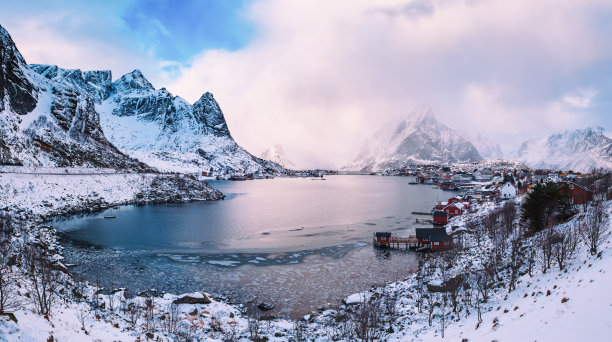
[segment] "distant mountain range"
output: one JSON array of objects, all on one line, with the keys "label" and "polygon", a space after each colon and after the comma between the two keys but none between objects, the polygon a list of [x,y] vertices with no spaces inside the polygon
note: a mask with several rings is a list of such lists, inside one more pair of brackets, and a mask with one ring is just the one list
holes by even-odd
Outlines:
[{"label": "distant mountain range", "polygon": [[253,156],[237,144],[232,137],[220,107],[211,94],[207,92],[192,105],[183,99],[170,93],[164,88],[156,90],[138,69],[112,82],[111,71],[86,71],[64,69],[49,65],[27,65],[7,31],[0,25],[0,165],[105,167],[138,171],[156,169],[164,171],[191,172],[213,169],[252,172],[268,169],[280,170],[280,165]]},{"label": "distant mountain range", "polygon": [[346,170],[365,171],[375,171],[387,169],[394,169],[417,164],[442,164],[449,165],[455,163],[467,163],[479,161],[483,159],[473,144],[451,129],[437,121],[429,107],[425,106],[419,106],[403,119],[396,122],[390,122],[385,124],[369,139],[365,142],[360,152],[353,162],[342,168]]},{"label": "distant mountain range", "polygon": [[550,135],[548,138],[535,138],[524,142],[514,156],[514,159],[525,163],[528,167],[561,170],[569,170],[585,172],[595,168],[601,168],[612,170],[612,139],[609,138],[603,128],[594,128],[578,129]]},{"label": "distant mountain range", "polygon": [[292,170],[296,170],[294,163],[289,160],[284,151],[284,150],[280,144],[276,144],[263,151],[259,156],[261,159],[274,162],[286,169]]},{"label": "distant mountain range", "polygon": [[[138,69],[113,81],[111,71],[87,71],[64,69],[52,65],[27,64],[7,31],[0,25],[0,165],[12,165],[64,167],[71,166],[111,168],[134,171],[153,171],[199,172],[205,170],[240,170],[251,172],[295,167],[288,159],[279,145],[269,149],[259,158],[252,155],[234,141],[219,105],[211,93],[205,92],[193,105],[163,88],[157,90]],[[423,106],[416,108],[403,119],[385,124],[370,138],[365,141],[359,155],[343,170],[371,171],[396,168],[417,164],[450,164],[478,162],[483,159],[498,159],[503,156],[499,146],[478,135],[470,141],[437,121],[429,107]],[[582,171],[598,168],[612,169],[612,141],[601,127],[568,131],[526,141],[512,157],[530,167]]]}]

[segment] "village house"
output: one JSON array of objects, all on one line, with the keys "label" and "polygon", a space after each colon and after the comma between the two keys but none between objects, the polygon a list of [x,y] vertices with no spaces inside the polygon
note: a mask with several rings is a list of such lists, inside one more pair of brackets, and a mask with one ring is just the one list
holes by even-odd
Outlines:
[{"label": "village house", "polygon": [[435,210],[433,214],[433,223],[436,224],[444,224],[448,223],[448,215],[445,211],[441,210]]},{"label": "village house", "polygon": [[450,204],[442,210],[447,213],[449,217],[459,216],[463,214],[465,209],[464,203],[456,202],[451,204]]},{"label": "village house", "polygon": [[452,237],[447,234],[445,228],[417,228],[416,231],[417,242],[419,247],[428,247],[433,251],[437,250],[441,250],[448,249],[452,248]]},{"label": "village house", "polygon": [[507,182],[499,188],[500,192],[500,197],[503,199],[510,199],[515,197],[517,193],[517,189],[509,182]]},{"label": "village house", "polygon": [[559,191],[562,192],[569,192],[572,198],[573,204],[578,205],[582,205],[587,203],[593,200],[593,194],[592,190],[581,184],[573,181],[569,181],[562,186]]},{"label": "village house", "polygon": [[390,243],[391,232],[377,232],[375,233],[374,234],[375,240],[377,245],[383,247],[388,247]]},{"label": "village house", "polygon": [[493,172],[492,172],[488,170],[478,170],[472,175],[474,176],[474,180],[478,182],[487,182],[492,180],[494,176]]},{"label": "village house", "polygon": [[472,177],[468,175],[460,173],[456,173],[458,174],[454,174],[451,178],[451,181],[456,184],[459,184],[468,183],[472,181]]}]

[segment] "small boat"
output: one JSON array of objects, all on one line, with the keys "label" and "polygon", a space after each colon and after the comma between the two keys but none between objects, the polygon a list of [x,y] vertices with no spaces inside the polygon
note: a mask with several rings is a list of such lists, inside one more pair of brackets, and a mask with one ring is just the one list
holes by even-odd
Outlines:
[{"label": "small boat", "polygon": [[109,219],[116,218],[116,216],[104,216],[105,219]]},{"label": "small boat", "polygon": [[412,185],[416,185],[419,183],[415,182],[410,182],[407,184]]}]

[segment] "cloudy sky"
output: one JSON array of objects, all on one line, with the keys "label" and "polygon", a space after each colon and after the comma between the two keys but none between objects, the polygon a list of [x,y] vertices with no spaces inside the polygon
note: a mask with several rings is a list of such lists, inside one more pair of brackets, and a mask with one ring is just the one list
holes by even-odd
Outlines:
[{"label": "cloudy sky", "polygon": [[111,69],[115,78],[139,68],[153,84],[193,102],[205,91],[211,91],[222,107],[234,138],[255,155],[274,143],[280,143],[298,167],[338,167],[353,158],[365,140],[386,121],[407,116],[416,105],[429,104],[438,119],[449,127],[499,143],[508,155],[526,139],[568,129],[600,126],[612,131],[612,0],[298,0],[88,1],[23,1],[2,4],[0,22],[11,34],[27,61],[85,69]]}]

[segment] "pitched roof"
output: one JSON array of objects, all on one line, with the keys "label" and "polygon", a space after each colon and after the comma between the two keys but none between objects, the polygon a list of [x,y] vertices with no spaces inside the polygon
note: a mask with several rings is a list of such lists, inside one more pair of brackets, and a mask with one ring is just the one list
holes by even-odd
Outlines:
[{"label": "pitched roof", "polygon": [[389,232],[376,232],[375,235],[377,237],[390,237],[392,234]]},{"label": "pitched roof", "polygon": [[446,229],[442,228],[416,228],[416,235],[418,239],[426,238],[432,241],[450,241],[451,237],[446,234]]},{"label": "pitched roof", "polygon": [[587,187],[586,186],[575,181],[568,181],[567,184],[573,184],[579,187],[588,192],[592,192],[592,190]]}]

